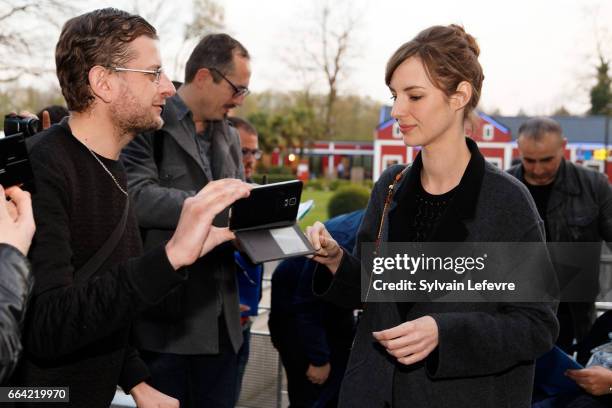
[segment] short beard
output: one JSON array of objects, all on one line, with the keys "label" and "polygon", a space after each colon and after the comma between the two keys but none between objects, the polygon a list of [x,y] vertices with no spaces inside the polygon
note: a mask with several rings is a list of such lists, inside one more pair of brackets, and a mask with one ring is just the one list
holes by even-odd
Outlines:
[{"label": "short beard", "polygon": [[111,105],[109,109],[114,121],[114,126],[121,135],[125,135],[131,138],[140,133],[148,131],[161,129],[164,123],[161,117],[153,118],[149,109],[139,105],[135,97],[126,87],[125,91],[122,95],[119,103]]}]

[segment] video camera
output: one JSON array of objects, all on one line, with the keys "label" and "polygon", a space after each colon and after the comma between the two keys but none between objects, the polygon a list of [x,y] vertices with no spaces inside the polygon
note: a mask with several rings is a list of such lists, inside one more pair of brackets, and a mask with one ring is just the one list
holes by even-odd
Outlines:
[{"label": "video camera", "polygon": [[5,136],[9,136],[20,133],[26,138],[32,136],[37,133],[40,129],[40,122],[38,118],[32,117],[26,117],[13,114],[5,115],[4,124],[4,132]]},{"label": "video camera", "polygon": [[28,191],[33,192],[34,188],[33,178],[33,174],[28,154],[28,149],[26,145],[26,138],[38,132],[39,121],[35,118],[27,118],[14,115],[6,115],[4,129],[5,133],[5,137],[0,139],[0,184],[5,188],[17,185]]}]

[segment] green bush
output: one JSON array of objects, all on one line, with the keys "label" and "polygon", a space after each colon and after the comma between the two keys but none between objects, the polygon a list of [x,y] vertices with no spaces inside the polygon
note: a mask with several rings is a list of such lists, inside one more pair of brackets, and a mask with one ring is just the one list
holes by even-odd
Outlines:
[{"label": "green bush", "polygon": [[311,179],[311,180],[306,181],[305,188],[317,191],[323,191],[325,186],[324,185],[323,181],[320,179]]},{"label": "green bush", "polygon": [[364,179],[362,185],[370,190],[374,187],[373,186],[374,183],[372,179]]},{"label": "green bush", "polygon": [[289,175],[293,174],[292,169],[288,167],[282,166],[273,166],[268,168],[268,174],[271,175],[273,174],[278,175],[280,174],[285,175]]},{"label": "green bush", "polygon": [[341,187],[331,198],[328,205],[328,216],[332,218],[339,215],[355,211],[366,207],[370,196],[370,192],[367,188],[357,185],[351,185],[349,186]]},{"label": "green bush", "polygon": [[332,191],[336,191],[340,188],[345,187],[351,184],[349,180],[341,179],[336,178],[336,179],[331,180],[329,183],[329,189]]}]

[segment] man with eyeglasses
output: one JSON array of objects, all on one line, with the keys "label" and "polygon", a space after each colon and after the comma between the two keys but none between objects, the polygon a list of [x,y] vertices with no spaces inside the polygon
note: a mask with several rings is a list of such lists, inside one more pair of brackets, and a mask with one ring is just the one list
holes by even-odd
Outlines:
[{"label": "man with eyeglasses", "polygon": [[[185,83],[178,88],[176,95],[168,99],[162,115],[165,124],[160,130],[141,134],[124,149],[122,158],[127,170],[129,190],[134,201],[145,248],[157,245],[167,239],[177,226],[177,216],[185,200],[213,180],[232,178],[244,179],[240,141],[236,129],[230,126],[227,117],[229,111],[242,103],[249,92],[248,87],[251,73],[249,53],[244,46],[227,34],[211,34],[202,38],[188,59],[185,70]],[[218,248],[192,266],[187,281],[167,297],[136,324],[133,339],[152,373],[152,386],[180,400],[181,407],[234,407],[237,370],[237,353],[243,343],[232,245],[227,244]],[[227,226],[227,213],[215,218],[215,226]]]},{"label": "man with eyeglasses", "polygon": [[[14,386],[67,387],[65,400],[58,405],[68,407],[106,408],[111,404],[118,385],[131,394],[139,407],[179,407],[178,401],[149,386],[150,372],[129,340],[133,322],[148,308],[157,303],[186,280],[188,272],[184,267],[234,236],[229,230],[212,228],[212,219],[235,200],[248,195],[249,185],[238,180],[224,180],[211,183],[189,199],[176,215],[178,227],[162,242],[143,253],[135,212],[127,194],[127,178],[119,157],[122,148],[140,132],[159,129],[164,125],[161,114],[168,98],[175,94],[174,86],[161,70],[161,58],[156,30],[141,17],[108,7],[69,19],[64,25],[55,52],[57,75],[70,115],[44,131],[29,153],[36,186],[32,200],[37,229],[29,255],[35,280],[23,337],[24,354],[12,382]],[[39,400],[32,399],[18,406],[49,406]],[[210,270],[200,270],[201,274],[212,274]]]}]

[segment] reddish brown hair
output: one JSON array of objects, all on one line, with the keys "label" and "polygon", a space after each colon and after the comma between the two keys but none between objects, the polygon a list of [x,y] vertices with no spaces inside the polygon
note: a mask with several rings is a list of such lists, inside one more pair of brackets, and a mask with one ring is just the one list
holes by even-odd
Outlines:
[{"label": "reddish brown hair", "polygon": [[94,99],[89,84],[88,75],[91,68],[97,65],[105,67],[124,65],[136,56],[129,50],[129,43],[143,35],[157,40],[156,30],[142,17],[112,8],[105,8],[86,13],[68,20],[64,25],[57,44],[55,53],[57,74],[62,92],[66,101],[68,109],[72,111],[83,112],[90,106]]},{"label": "reddish brown hair", "polygon": [[480,50],[475,39],[460,26],[456,25],[448,26],[433,26],[422,31],[412,40],[404,44],[392,55],[387,64],[385,77],[386,85],[390,84],[393,73],[404,61],[411,57],[418,57],[423,63],[430,81],[448,97],[455,93],[460,82],[465,81],[472,85],[473,94],[465,109],[464,117],[468,117],[470,113],[477,106],[480,96],[484,75],[478,59]]}]

